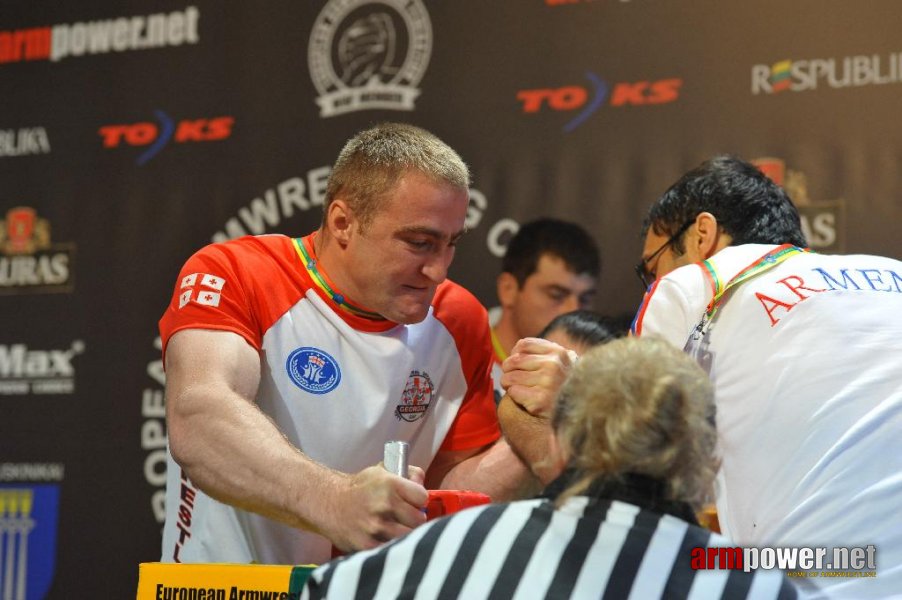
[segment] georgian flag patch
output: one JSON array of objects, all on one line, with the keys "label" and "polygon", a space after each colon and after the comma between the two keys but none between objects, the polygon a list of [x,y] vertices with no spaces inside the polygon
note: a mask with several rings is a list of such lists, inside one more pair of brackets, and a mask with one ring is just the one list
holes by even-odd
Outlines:
[{"label": "georgian flag patch", "polygon": [[179,310],[193,300],[199,304],[214,307],[218,307],[220,302],[222,289],[226,283],[225,279],[215,275],[200,273],[195,273],[182,277],[180,289],[182,290],[179,297]]}]

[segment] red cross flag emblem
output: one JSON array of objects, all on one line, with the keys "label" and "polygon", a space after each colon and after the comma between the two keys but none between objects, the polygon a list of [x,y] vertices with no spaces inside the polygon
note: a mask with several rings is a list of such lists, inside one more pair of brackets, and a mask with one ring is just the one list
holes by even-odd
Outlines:
[{"label": "red cross flag emblem", "polygon": [[193,273],[182,278],[180,289],[182,290],[179,299],[179,307],[180,309],[192,301],[202,305],[216,307],[220,304],[221,292],[226,282],[226,280],[218,276],[209,274],[199,273]]}]

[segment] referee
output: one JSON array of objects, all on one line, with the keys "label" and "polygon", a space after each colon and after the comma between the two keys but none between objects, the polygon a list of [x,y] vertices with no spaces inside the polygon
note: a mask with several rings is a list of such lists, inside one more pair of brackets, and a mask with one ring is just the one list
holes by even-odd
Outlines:
[{"label": "referee", "polygon": [[708,378],[692,359],[661,341],[626,337],[592,349],[577,363],[560,393],[551,422],[554,433],[548,458],[560,474],[541,498],[472,508],[426,524],[377,549],[361,552],[318,567],[308,580],[302,598],[700,598],[797,598],[797,592],[780,572],[717,568],[697,570],[692,557],[716,547],[731,547],[731,542],[696,525],[694,514],[710,490],[717,465],[714,456],[715,432],[711,423],[712,391]]}]

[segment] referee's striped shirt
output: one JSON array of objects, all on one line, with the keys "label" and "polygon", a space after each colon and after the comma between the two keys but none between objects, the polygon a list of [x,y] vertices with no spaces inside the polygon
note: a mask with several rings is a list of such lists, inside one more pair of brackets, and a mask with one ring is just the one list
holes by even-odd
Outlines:
[{"label": "referee's striped shirt", "polygon": [[796,591],[779,571],[693,570],[690,565],[693,547],[731,547],[729,540],[669,515],[661,515],[621,501],[597,500],[578,495],[556,510],[550,500],[538,499],[475,507],[423,525],[404,536],[373,550],[360,552],[320,566],[310,575],[302,599],[442,598],[485,599],[595,598],[614,599],[694,598],[699,599],[796,599]]}]

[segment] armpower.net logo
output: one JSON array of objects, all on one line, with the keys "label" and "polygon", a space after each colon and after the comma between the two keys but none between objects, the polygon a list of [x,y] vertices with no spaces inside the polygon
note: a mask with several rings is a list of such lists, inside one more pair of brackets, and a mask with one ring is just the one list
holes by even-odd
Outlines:
[{"label": "armpower.net logo", "polygon": [[748,548],[738,547],[696,547],[691,550],[691,568],[695,570],[709,570],[718,569],[741,570],[748,572],[759,569],[767,570],[780,569],[789,577],[827,577],[850,578],[877,577],[876,560],[877,549],[873,544],[865,547],[835,547],[831,548],[819,547]]},{"label": "armpower.net logo", "polygon": [[0,31],[0,66],[11,63],[48,60],[56,63],[65,58],[137,50],[195,44],[199,43],[198,26],[200,12],[195,6],[189,6],[182,10],[141,16],[120,17],[93,21]]}]

